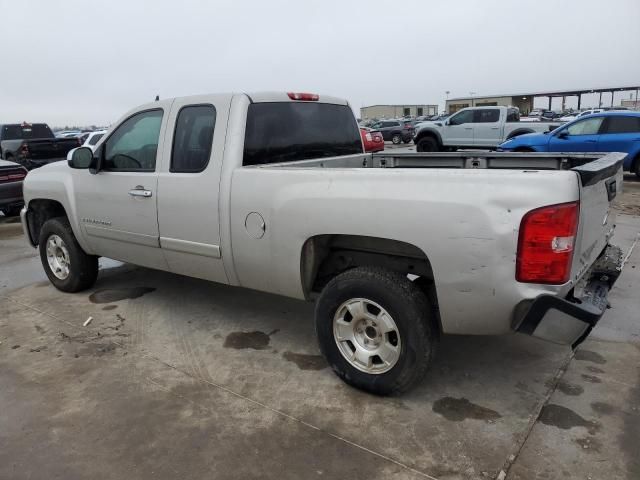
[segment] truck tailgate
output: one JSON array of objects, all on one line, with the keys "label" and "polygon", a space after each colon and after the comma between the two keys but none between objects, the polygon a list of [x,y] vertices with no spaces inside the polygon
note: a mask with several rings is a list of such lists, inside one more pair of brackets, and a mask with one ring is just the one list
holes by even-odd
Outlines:
[{"label": "truck tailgate", "polygon": [[28,147],[30,158],[34,160],[64,158],[70,150],[79,146],[78,140],[74,138],[64,138],[62,139],[55,138],[51,139],[44,139],[26,140],[25,142]]},{"label": "truck tailgate", "polygon": [[615,214],[611,208],[611,204],[622,188],[623,177],[622,166],[625,154],[612,153],[598,159],[572,168],[579,176],[580,192],[580,217],[572,267],[572,278],[574,282],[581,277],[596,260],[608,243],[615,226]]}]

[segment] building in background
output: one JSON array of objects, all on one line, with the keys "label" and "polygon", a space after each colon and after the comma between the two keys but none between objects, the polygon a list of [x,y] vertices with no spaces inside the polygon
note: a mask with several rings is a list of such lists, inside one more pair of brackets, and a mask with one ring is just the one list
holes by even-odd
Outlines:
[{"label": "building in background", "polygon": [[438,105],[431,105],[419,104],[417,105],[375,105],[363,107],[360,110],[361,119],[365,120],[369,119],[383,119],[400,118],[408,116],[419,116],[438,115]]},{"label": "building in background", "polygon": [[616,92],[619,98],[626,92],[630,92],[630,100],[621,100],[623,105],[635,100],[636,105],[640,86],[634,85],[574,90],[546,91],[517,94],[509,94],[485,96],[479,96],[471,95],[467,97],[459,97],[446,100],[445,111],[450,114],[466,107],[483,106],[511,106],[518,107],[522,115],[528,115],[534,107],[534,99],[546,98],[547,110],[552,110],[553,98],[559,99],[556,104],[560,111],[566,110],[568,99],[577,100],[577,109],[580,110],[582,106],[582,97],[585,95],[593,100],[597,96],[597,107],[614,106]]},{"label": "building in background", "polygon": [[493,95],[495,96],[460,97],[447,100],[445,110],[448,113],[453,113],[463,108],[479,106],[513,106],[519,108],[521,114],[526,115],[533,109],[533,96],[525,95]]}]

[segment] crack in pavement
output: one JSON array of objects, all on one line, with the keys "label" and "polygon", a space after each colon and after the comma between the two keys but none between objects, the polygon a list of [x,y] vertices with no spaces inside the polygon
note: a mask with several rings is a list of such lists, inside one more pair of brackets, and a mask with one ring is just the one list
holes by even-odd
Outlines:
[{"label": "crack in pavement", "polygon": [[[132,354],[145,358],[153,360],[182,374],[192,379],[223,391],[229,394],[279,415],[290,420],[368,453],[428,480],[438,480],[437,478],[392,458],[382,453],[375,451],[339,435],[323,429],[306,421],[251,398],[213,381],[198,377],[175,366],[153,355],[139,351],[131,351]],[[47,315],[57,321],[62,322],[76,329],[80,329],[80,325],[75,324],[32,306],[19,301],[15,299],[4,296],[0,296],[0,298],[17,304],[41,314]],[[127,345],[108,338],[107,342],[115,345],[126,350],[130,350]],[[144,377],[164,390],[167,388],[160,385],[150,378]],[[171,394],[187,400],[194,404],[193,401],[179,395],[174,392],[170,392]]]}]

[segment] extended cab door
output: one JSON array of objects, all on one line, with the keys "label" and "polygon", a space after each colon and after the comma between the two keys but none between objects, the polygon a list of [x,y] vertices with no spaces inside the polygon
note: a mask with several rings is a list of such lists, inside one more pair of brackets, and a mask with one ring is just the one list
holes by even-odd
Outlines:
[{"label": "extended cab door", "polygon": [[471,125],[473,129],[473,145],[477,146],[494,147],[501,143],[502,132],[500,114],[500,109],[496,108],[479,108],[474,111],[473,122]]},{"label": "extended cab door", "polygon": [[166,127],[166,112],[171,103],[158,102],[158,107],[136,112],[119,124],[96,151],[95,155],[101,159],[101,168],[97,174],[92,174],[87,170],[72,170],[78,219],[87,236],[87,241],[95,254],[154,268],[166,269],[166,263],[160,249],[157,219],[157,184],[156,159],[161,151],[160,139]]},{"label": "extended cab door", "polygon": [[161,170],[158,182],[158,221],[161,247],[170,270],[176,273],[226,283],[227,279],[224,268],[221,246],[219,200],[220,177],[224,151],[227,121],[232,95],[207,95],[175,99],[170,113]]},{"label": "extended cab door", "polygon": [[469,109],[467,110],[463,110],[453,115],[446,121],[442,131],[442,139],[444,145],[465,146],[474,144],[474,133],[473,128],[474,114],[474,110]]},{"label": "extended cab door", "polygon": [[599,116],[595,117],[589,117],[576,121],[561,129],[556,131],[553,136],[549,141],[549,151],[554,152],[596,152],[598,148],[598,143],[599,133],[605,117]]}]

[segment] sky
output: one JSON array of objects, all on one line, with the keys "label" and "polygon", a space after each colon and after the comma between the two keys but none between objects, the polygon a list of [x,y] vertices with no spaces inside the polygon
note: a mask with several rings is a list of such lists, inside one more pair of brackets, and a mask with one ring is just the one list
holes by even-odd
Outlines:
[{"label": "sky", "polygon": [[[404,0],[395,2],[372,0],[233,0],[108,0],[99,2],[76,0],[0,0],[2,50],[0,74],[0,122],[47,122],[52,126],[75,125],[109,125],[131,108],[154,99],[204,93],[235,92],[269,90],[315,92],[346,98],[357,112],[361,106],[376,104],[439,104],[442,111],[447,90],[450,97],[549,90],[640,84],[640,0],[460,0],[452,1]],[[597,97],[583,99],[583,106],[597,105]]]}]

